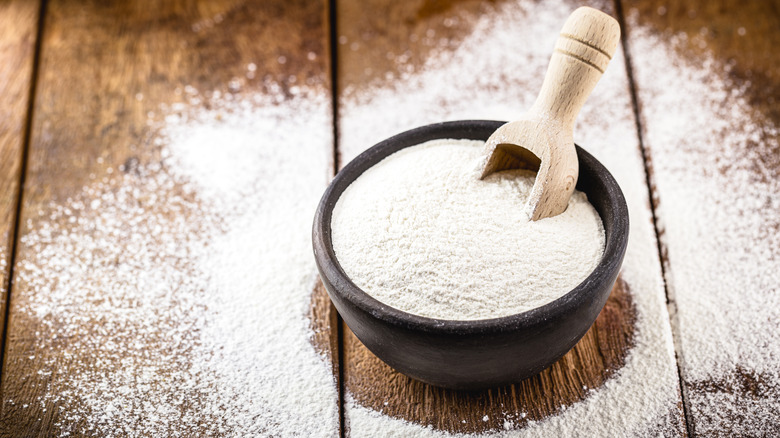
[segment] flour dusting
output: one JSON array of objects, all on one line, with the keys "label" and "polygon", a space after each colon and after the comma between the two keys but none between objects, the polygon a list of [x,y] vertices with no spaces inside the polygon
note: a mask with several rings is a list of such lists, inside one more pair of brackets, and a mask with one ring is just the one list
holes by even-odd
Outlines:
[{"label": "flour dusting", "polygon": [[659,202],[657,212],[663,243],[667,252],[667,281],[676,311],[675,319],[687,399],[697,435],[713,435],[728,429],[752,436],[780,434],[780,243],[780,126],[751,106],[745,93],[749,84],[729,77],[730,64],[719,62],[706,53],[699,59],[681,55],[692,45],[707,47],[703,38],[690,39],[683,33],[663,37],[637,25],[638,16],[629,15],[633,24],[630,39],[644,124],[644,137],[652,155],[654,181]]},{"label": "flour dusting", "polygon": [[[29,384],[39,392],[41,406],[56,405],[55,420],[61,435],[114,436],[333,436],[338,434],[338,394],[330,364],[314,350],[308,312],[316,275],[310,252],[310,219],[327,180],[331,162],[330,99],[314,89],[291,98],[247,93],[241,100],[226,99],[218,93],[204,97],[189,86],[190,104],[171,107],[154,140],[162,159],[143,162],[133,159],[84,188],[83,192],[61,204],[53,204],[29,220],[16,273],[20,288],[36,292],[20,298],[18,317],[37,330],[25,360],[44,366],[32,374]],[[27,410],[7,399],[8,408]]]}]

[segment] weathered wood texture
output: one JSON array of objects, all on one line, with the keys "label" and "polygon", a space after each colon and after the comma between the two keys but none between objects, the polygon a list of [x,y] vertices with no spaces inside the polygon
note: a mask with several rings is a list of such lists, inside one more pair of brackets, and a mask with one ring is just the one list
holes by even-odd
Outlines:
[{"label": "weathered wood texture", "polygon": [[30,88],[33,83],[32,73],[35,42],[38,26],[39,3],[30,1],[11,1],[0,4],[0,95],[3,103],[0,107],[0,338],[4,336],[5,308],[7,304],[7,294],[8,276],[10,269],[12,244],[16,217],[25,129],[28,118],[28,111]]},{"label": "weathered wood texture", "polygon": [[[348,328],[344,327],[343,363],[345,399],[382,416],[359,415],[363,433],[372,428],[371,422],[385,416],[444,431],[492,431],[525,427],[530,420],[539,420],[562,412],[563,407],[587,398],[585,388],[597,388],[622,366],[635,332],[635,311],[661,323],[643,327],[643,343],[651,343],[658,350],[642,353],[658,357],[659,371],[669,389],[669,403],[649,409],[659,409],[659,416],[641,429],[622,433],[681,435],[684,428],[675,366],[669,347],[671,336],[667,320],[659,260],[654,251],[655,238],[647,198],[647,191],[623,59],[619,53],[610,66],[609,86],[595,93],[576,128],[574,141],[580,141],[612,170],[627,193],[632,216],[634,246],[627,261],[633,283],[620,281],[594,327],[570,353],[541,375],[509,387],[474,393],[449,391],[421,384],[391,370],[366,349]],[[446,3],[424,2],[391,2],[379,0],[356,4],[338,1],[338,68],[341,142],[339,151],[342,165],[371,144],[404,129],[451,118],[489,118],[499,112],[505,120],[514,118],[532,103],[541,84],[541,77],[518,78],[515,72],[492,72],[501,82],[487,85],[476,77],[463,79],[458,76],[476,74],[470,68],[455,65],[452,72],[434,77],[455,82],[448,91],[421,79],[429,88],[424,88],[414,79],[440,67],[426,63],[426,58],[456,51],[478,25],[480,15],[493,13],[494,5],[467,1]],[[469,57],[467,62],[486,66],[489,56],[507,56],[502,61],[491,64],[543,76],[550,52],[541,59],[533,44],[543,44],[541,40],[526,43],[518,36],[508,55],[498,54],[492,44],[501,44],[484,36],[485,58]],[[523,19],[549,23],[550,49],[566,15],[565,9],[574,10],[579,4],[546,3],[542,6],[523,3],[514,10],[527,8],[527,18],[519,17],[515,29],[523,29]],[[375,126],[361,127],[354,119],[366,124],[365,114],[383,110]],[[590,2],[590,6],[614,13],[610,2]],[[561,14],[559,22],[533,14]],[[609,111],[598,110],[600,104],[613,106]],[[456,64],[465,60],[439,57]],[[350,405],[344,407],[350,426]],[[483,90],[484,94],[476,97],[474,90]],[[511,104],[514,112],[502,110]],[[478,111],[467,112],[470,104]],[[641,310],[634,299],[638,294]],[[609,94],[604,89],[620,90]]]},{"label": "weathered wood texture", "polygon": [[[149,119],[159,120],[162,106],[188,102],[187,84],[201,90],[219,90],[238,77],[240,86],[229,91],[237,97],[283,83],[282,92],[290,95],[290,77],[328,89],[327,8],[319,2],[175,2],[151,7],[142,3],[53,1],[48,5],[23,204],[16,206],[39,4],[14,1],[0,4],[0,173],[0,283],[6,287],[15,212],[22,208],[21,238],[34,233],[52,212],[72,198],[89,201],[81,189],[105,178],[108,168],[132,170],[139,164],[159,162]],[[779,82],[780,6],[775,2],[690,1],[673,5],[655,1],[621,1],[627,20],[640,117],[661,233],[663,262],[666,270],[691,429],[696,436],[771,435],[780,423],[777,367],[733,366],[729,349],[703,348],[713,335],[743,338],[746,357],[765,350],[754,343],[746,323],[696,312],[702,305],[685,293],[697,282],[687,278],[698,253],[681,251],[679,235],[701,238],[685,224],[710,222],[694,213],[683,218],[664,208],[697,202],[679,195],[678,188],[722,181],[716,178],[738,170],[739,181],[726,181],[731,192],[747,181],[760,189],[738,193],[745,203],[762,201],[766,209],[777,209],[778,192],[764,191],[778,179]],[[659,275],[635,276],[639,264],[654,267],[658,260],[644,230],[639,236],[644,254],[629,256],[629,275],[623,275],[593,329],[572,352],[541,375],[512,386],[476,393],[445,391],[417,383],[388,369],[345,328],[343,351],[346,390],[355,403],[390,416],[448,431],[500,430],[502,418],[519,425],[560,412],[562,407],[588,397],[582,387],[596,388],[621,368],[632,345],[642,338],[635,325],[647,309],[647,296],[658,293]],[[342,110],[367,94],[421,72],[428,57],[456,49],[471,33],[480,16],[503,2],[356,1],[338,1],[339,89]],[[44,293],[29,279],[14,279],[0,401],[0,436],[51,436],[68,429],[74,435],[94,435],[65,411],[67,394],[52,397],[50,385],[57,376],[46,373],[59,366],[65,372],[100,369],[97,358],[69,348],[78,339],[66,338],[44,343],[55,348],[39,350],[41,333],[53,332],[22,309]],[[727,285],[738,284],[735,273],[766,282],[758,308],[776,309],[777,289],[769,271],[776,267],[778,216],[745,212],[745,223],[759,224],[759,230],[735,228],[730,233],[759,236],[760,255],[736,241],[722,257],[747,253],[745,260],[705,276]],[[741,118],[716,112],[707,120],[728,122],[716,132],[691,115],[702,109],[688,106],[702,97],[681,93],[671,106],[659,86],[664,74],[686,64],[713,67],[712,77],[727,84],[723,102],[742,111]],[[335,317],[320,284],[311,297],[310,319],[315,347],[332,361],[337,374]],[[686,140],[668,132],[668,125],[694,127],[709,136],[702,146],[711,157],[734,157],[728,148],[737,148],[755,162],[714,163],[678,147]],[[611,158],[622,150],[596,145],[595,154],[611,168],[624,188],[644,179],[642,168]],[[581,131],[589,147],[609,132],[627,133],[625,119],[611,126],[591,111],[585,118],[595,126]],[[400,107],[380,116],[388,131],[375,130],[380,138],[412,126],[395,118],[410,108]],[[641,50],[648,34],[668,43],[671,58],[654,59]],[[342,164],[378,138],[353,136],[341,151]],[[658,420],[658,434],[679,434],[679,409],[669,406],[669,418]],[[642,196],[629,200],[633,222],[648,219]],[[720,229],[687,247],[701,250],[726,235]],[[36,256],[23,242],[16,259],[23,268]],[[201,434],[209,431],[195,422],[172,433]],[[777,332],[777,319],[753,320],[771,334]],[[431,119],[420,113],[415,126],[448,117],[446,108]],[[681,178],[676,165],[695,162],[689,173],[698,179]],[[708,321],[709,333],[689,329],[696,318]],[[131,330],[116,337],[130,344],[138,337]],[[244,75],[248,64],[256,62],[255,82]],[[529,104],[535,90],[511,97]],[[652,313],[650,320],[662,327],[665,315]],[[628,92],[620,94],[616,106],[626,106]],[[597,2],[594,7],[611,10],[611,2]],[[190,400],[189,410],[198,410],[200,400]],[[68,230],[67,217],[59,217],[62,229]],[[6,295],[3,289],[0,313],[2,319]],[[108,191],[119,190],[108,177]],[[343,133],[348,120],[338,121]],[[633,137],[625,143],[636,148]]]},{"label": "weathered wood texture", "polygon": [[629,48],[633,66],[644,143],[647,149],[669,293],[690,429],[695,436],[777,436],[780,432],[780,369],[778,358],[780,307],[780,245],[777,238],[780,227],[780,76],[780,2],[745,2],[724,0],[671,3],[660,1],[622,1],[629,24]]},{"label": "weathered wood texture", "polygon": [[[336,3],[337,9],[338,77],[340,92],[347,93],[355,89],[363,90],[378,82],[389,82],[397,78],[408,69],[414,71],[415,67],[420,67],[436,48],[438,39],[446,40],[451,47],[455,47],[470,31],[474,23],[474,18],[487,10],[490,4],[500,3],[500,0],[492,0],[485,2],[474,0],[457,0],[442,2],[420,0],[394,3],[381,0],[371,0],[366,2],[350,1],[340,1]],[[443,15],[448,14],[465,18],[444,23]],[[405,57],[403,63],[396,63],[397,56]],[[428,34],[428,30],[434,30],[436,41]]]},{"label": "weathered wood texture", "polygon": [[[128,211],[117,197],[142,193],[137,206],[142,211],[127,230],[154,233],[153,217],[169,217],[163,228],[202,222],[198,201],[189,188],[158,180],[161,147],[153,141],[166,110],[176,113],[176,105],[207,109],[212,91],[231,101],[249,100],[254,105],[282,105],[293,95],[292,84],[306,84],[325,103],[308,106],[319,114],[300,114],[304,121],[313,116],[323,122],[310,128],[313,139],[301,167],[291,166],[283,178],[295,178],[313,173],[321,175],[321,184],[310,191],[322,191],[332,168],[327,6],[324,2],[295,1],[229,1],[178,2],[150,5],[146,2],[52,1],[47,5],[26,182],[21,206],[22,222],[18,260],[26,272],[12,289],[3,381],[0,435],[9,437],[90,436],[103,433],[184,436],[238,433],[233,427],[237,415],[262,417],[263,412],[225,412],[223,408],[201,409],[219,388],[210,388],[200,397],[186,397],[179,407],[162,415],[154,409],[178,397],[176,385],[190,369],[219,365],[215,359],[193,362],[186,353],[199,345],[198,334],[184,329],[207,310],[199,306],[148,310],[159,319],[159,330],[141,321],[129,319],[120,326],[110,319],[144,307],[144,302],[129,303],[107,286],[101,291],[102,274],[86,279],[94,290],[73,292],[86,297],[84,305],[65,309],[57,303],[41,310],[58,278],[73,280],[65,270],[46,272],[38,268],[42,226],[61,237],[78,228],[83,243],[97,238],[124,245],[105,233],[105,225],[123,233],[122,225],[100,223],[110,201],[115,211]],[[4,96],[26,97],[30,68],[10,65],[28,63],[36,8],[18,2],[0,7],[0,36],[21,42],[1,53],[0,78],[11,77],[11,89],[2,83]],[[13,181],[6,181],[6,173],[18,174],[18,159],[25,103],[2,107],[2,219],[0,230],[6,230],[6,210],[13,212]],[[141,378],[140,371],[155,382],[145,388],[156,398],[110,409],[95,383],[114,375]],[[314,340],[323,355],[335,359],[330,306],[319,288],[310,301]],[[61,256],[87,262],[99,263],[101,249],[70,247]],[[321,418],[323,435],[338,433],[336,389],[328,386],[322,393],[333,393],[333,418]],[[120,307],[107,310],[108,320],[95,321],[94,303],[113,302]],[[119,357],[103,344],[88,348],[88,339],[116,342],[127,358]],[[133,267],[134,257],[119,255],[116,269],[151,269],[156,265]],[[268,173],[255,179],[259,188],[278,186],[280,176]],[[196,269],[186,256],[173,265],[171,274]],[[257,216],[257,226],[274,222],[272,209]],[[181,335],[192,346],[181,349],[170,338]],[[189,237],[175,244],[176,255],[189,246]],[[117,331],[114,337],[89,337],[102,330]],[[157,362],[161,367],[142,371],[137,365]],[[138,249],[127,232],[128,253]],[[165,384],[172,388],[170,395],[157,393]],[[173,304],[194,298],[182,295]],[[121,395],[113,385],[103,389]],[[159,255],[165,264],[174,256]],[[251,433],[263,434],[262,424]],[[139,389],[138,383],[129,386],[132,393]],[[95,264],[96,271],[104,272],[104,266]],[[68,387],[75,381],[84,387]],[[309,384],[316,390],[321,381]],[[200,224],[190,230],[197,235]],[[138,185],[128,192],[127,184]]]}]

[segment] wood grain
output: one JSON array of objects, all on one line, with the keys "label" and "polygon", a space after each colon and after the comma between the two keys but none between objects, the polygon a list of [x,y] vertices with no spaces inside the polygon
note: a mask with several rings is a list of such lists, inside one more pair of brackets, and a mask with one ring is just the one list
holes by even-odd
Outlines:
[{"label": "wood grain", "polygon": [[[694,436],[777,436],[780,431],[780,371],[776,359],[761,359],[768,345],[777,345],[778,313],[768,309],[777,309],[777,255],[780,248],[775,237],[780,230],[779,213],[768,199],[780,196],[776,182],[780,176],[780,111],[777,103],[780,99],[780,3],[776,2],[703,1],[669,2],[642,0],[621,2],[628,18],[635,23],[629,30],[629,41],[644,139],[650,161],[653,200],[658,213],[660,239],[674,319],[675,337],[684,385],[689,428]],[[653,37],[662,43],[664,55],[642,49]],[[677,73],[672,78],[666,70],[671,63]],[[714,220],[710,207],[725,219]],[[755,253],[736,260],[732,254]],[[745,347],[734,347],[736,338]],[[677,126],[678,132],[670,132],[669,126]],[[707,318],[705,331],[701,320]]]},{"label": "wood grain", "polygon": [[[250,62],[258,63],[256,82],[240,77],[242,88],[236,94],[267,91],[268,83],[313,82],[328,90],[326,8],[319,2],[171,2],[153,7],[137,2],[98,2],[52,1],[48,8],[27,178],[22,207],[22,236],[35,232],[40,212],[49,213],[51,205],[65,202],[112,168],[132,168],[159,160],[159,149],[150,144],[149,112],[158,112],[161,105],[187,102],[180,89],[189,84],[203,90],[220,89]],[[395,417],[449,431],[481,431],[501,429],[500,419],[510,418],[519,424],[553,414],[588,395],[581,386],[596,387],[619,368],[635,335],[633,327],[636,310],[631,298],[636,285],[619,282],[593,329],[569,355],[540,375],[514,386],[477,393],[461,393],[430,388],[391,371],[366,350],[346,328],[344,335],[345,385],[357,403]],[[418,71],[429,55],[455,48],[469,34],[477,18],[496,3],[471,0],[390,2],[386,0],[353,1],[338,1],[339,85],[342,99]],[[704,45],[690,44],[682,55],[694,58],[707,55],[732,65],[728,78],[738,85],[757,116],[780,126],[778,53],[780,21],[777,2],[689,1],[673,4],[652,0],[622,2],[624,11],[637,14],[639,25],[666,36],[683,33]],[[13,1],[0,3],[0,87],[5,101],[0,107],[0,260],[9,260],[16,199],[39,4]],[[62,425],[54,402],[39,403],[48,380],[35,375],[50,360],[93,366],[94,358],[71,357],[64,339],[51,351],[36,351],[36,322],[18,310],[39,292],[16,281],[12,295],[0,411],[0,436],[56,436]],[[703,400],[723,395],[761,401],[775,393],[776,377],[739,366],[729,375],[705,380],[685,379],[687,395]],[[780,424],[776,417],[753,418],[735,411],[712,408],[689,411],[694,433],[705,434],[718,427],[721,435],[740,435],[740,427],[749,423]],[[334,359],[334,373],[338,372],[335,317],[319,284],[311,298],[312,341],[321,353]],[[746,145],[770,165],[756,168],[755,179],[766,179],[778,176],[777,149]],[[648,146],[651,169],[674,164]],[[651,102],[638,84],[640,110]],[[19,248],[19,263],[32,258],[31,249]],[[653,186],[657,207],[665,195]],[[675,265],[665,257],[666,270],[674,275]],[[5,287],[8,266],[0,266]],[[649,131],[657,121],[647,120],[643,127]],[[205,432],[197,426],[179,433]],[[609,1],[595,6],[610,9]]]},{"label": "wood grain", "polygon": [[[153,141],[166,108],[193,104],[187,86],[202,92],[216,91],[234,100],[267,94],[281,95],[282,100],[294,94],[293,84],[306,84],[329,101],[330,90],[327,39],[327,4],[319,1],[177,1],[151,6],[146,2],[65,1],[52,1],[47,5],[38,90],[34,111],[28,169],[22,208],[22,240],[50,222],[66,232],[71,226],[67,217],[54,215],[74,201],[88,206],[76,214],[91,221],[89,202],[121,193],[123,181],[154,184],[154,178],[144,171],[160,162],[160,147]],[[53,327],[29,312],[30,303],[40,302],[47,290],[32,285],[49,284],[44,271],[38,277],[15,280],[12,295],[3,380],[0,436],[16,437],[51,436],[90,436],[106,432],[78,415],[107,407],[90,405],[76,389],[63,387],[63,374],[83,375],[86,383],[110,373],[121,373],[125,366],[113,356],[99,357],[77,344],[92,331],[106,326],[97,321],[78,323],[79,308],[62,309]],[[199,410],[205,400],[189,398],[178,412],[169,413],[170,428],[161,434],[171,436],[195,436],[231,432],[230,415],[218,424],[209,424],[209,412]],[[198,202],[189,190],[174,184],[147,195],[161,200],[146,213],[166,215],[173,221],[199,221]],[[133,321],[117,332],[115,340],[121,346],[141,341],[149,347],[142,355],[170,357],[171,343],[162,332],[140,332]],[[330,170],[331,145],[318,139],[331,138],[330,109],[326,103],[317,118],[326,121],[312,134],[326,150],[307,159],[321,164],[323,188]],[[139,400],[140,406],[123,406],[122,429],[111,430],[117,435],[136,435],[154,417],[145,414],[143,404],[165,400]],[[332,316],[329,303],[316,291],[309,316],[317,338],[329,339]],[[196,306],[191,312],[161,320],[162,325],[172,330],[192,319],[200,310]],[[179,367],[196,366],[185,357],[171,357],[172,363],[158,372],[177,375]],[[38,248],[21,245],[17,260],[26,266],[34,262]],[[67,332],[69,322],[75,331],[57,340],[39,339],[52,333]],[[90,301],[109,300],[108,290],[89,297]],[[179,213],[164,204],[170,198],[179,199]],[[324,419],[323,431],[338,425],[338,419]],[[321,354],[335,359],[331,345],[321,350]],[[184,263],[175,266],[183,272],[194,268]],[[183,421],[191,411],[197,420]],[[3,26],[0,35],[14,30]],[[127,360],[132,362],[137,355],[128,353]],[[24,76],[24,68],[13,73]],[[295,169],[285,174],[294,177]]]},{"label": "wood grain", "polygon": [[0,107],[0,286],[0,339],[4,338],[8,278],[12,256],[11,254],[14,235],[24,142],[25,128],[28,118],[28,111],[30,88],[33,83],[32,73],[35,41],[38,27],[39,2],[11,1],[0,3],[0,95],[3,103]]},{"label": "wood grain", "polygon": [[422,65],[431,52],[436,49],[441,41],[446,41],[449,47],[455,48],[474,25],[476,18],[501,0],[480,1],[476,0],[455,0],[451,1],[415,0],[395,3],[384,0],[369,0],[365,1],[337,1],[337,38],[339,58],[337,67],[340,95],[345,97],[378,84],[390,82],[406,73],[412,73]]},{"label": "wood grain", "polygon": [[[362,3],[359,8],[347,2],[338,2],[338,67],[342,166],[357,153],[379,139],[371,137],[375,132],[344,132],[345,127],[357,127],[348,117],[357,117],[363,124],[373,102],[379,101],[382,109],[387,108],[386,96],[394,92],[405,97],[394,111],[383,111],[375,129],[390,133],[412,128],[408,124],[413,117],[418,126],[450,118],[484,118],[484,114],[474,111],[470,117],[456,97],[462,94],[480,111],[491,107],[487,102],[500,100],[498,108],[515,102],[517,114],[525,109],[516,102],[532,103],[542,78],[510,79],[497,74],[499,83],[488,84],[474,77],[474,89],[484,91],[484,97],[476,96],[473,90],[458,90],[460,86],[468,87],[468,78],[449,91],[418,89],[420,83],[406,78],[418,78],[437,66],[426,63],[426,56],[458,63],[463,59],[436,56],[457,51],[475,29],[485,29],[479,18],[507,6],[528,14],[528,20],[534,20],[533,14],[549,13],[543,7],[530,2],[508,5],[479,4],[474,2],[392,2],[376,0]],[[643,271],[643,283],[620,282],[595,326],[569,355],[539,376],[509,387],[474,393],[448,391],[421,384],[392,371],[369,352],[345,326],[342,366],[346,398],[369,412],[385,414],[374,417],[355,407],[363,432],[386,424],[384,416],[403,419],[411,423],[445,431],[478,432],[503,430],[505,419],[510,428],[523,428],[530,419],[537,420],[562,412],[564,407],[588,397],[583,387],[597,388],[622,364],[630,348],[636,313],[630,295],[654,295],[651,305],[642,298],[643,312],[650,312],[659,322],[666,318],[661,275],[657,254],[646,253],[630,262],[632,272]],[[652,248],[655,241],[646,197],[647,193],[627,80],[621,72],[619,83],[609,83],[618,90],[608,100],[599,93],[594,93],[593,106],[610,105],[623,111],[607,111],[614,119],[600,117],[598,108],[584,110],[574,138],[589,139],[584,145],[617,174],[620,185],[631,189],[630,207],[633,221],[641,223],[631,234],[642,248]],[[676,368],[668,347],[669,327],[652,328],[664,341],[653,340],[655,352],[642,352],[662,358],[662,371],[670,387],[669,402],[657,407],[659,415],[634,433],[681,436],[684,427],[677,389]],[[551,25],[545,31],[557,35],[564,19],[552,25],[550,17],[565,8],[576,9],[580,2],[551,3],[549,15],[538,20]],[[510,56],[538,67],[537,52],[519,42]],[[475,72],[455,67],[445,74],[432,76],[441,80]],[[588,2],[588,6],[614,13],[612,2]],[[489,40],[479,40],[489,53],[499,56]],[[622,57],[611,64],[610,69],[625,69]],[[469,52],[468,61],[476,64],[487,63]],[[512,17],[522,29],[522,18],[518,13]],[[523,71],[533,75],[539,68],[529,67]],[[345,406],[347,425],[352,407]],[[611,132],[623,133],[618,140]],[[449,112],[445,102],[455,107]],[[631,158],[621,162],[616,156]]]}]

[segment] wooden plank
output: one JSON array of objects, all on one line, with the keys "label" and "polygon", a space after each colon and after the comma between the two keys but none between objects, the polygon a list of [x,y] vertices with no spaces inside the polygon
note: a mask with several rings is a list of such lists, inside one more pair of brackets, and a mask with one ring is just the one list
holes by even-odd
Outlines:
[{"label": "wooden plank", "polygon": [[152,6],[144,2],[64,1],[48,2],[22,211],[22,228],[11,302],[3,381],[0,436],[237,436],[270,435],[335,436],[339,429],[337,381],[328,362],[335,359],[330,306],[315,281],[309,234],[314,208],[332,172],[332,127],[326,2],[318,1],[178,1]]},{"label": "wooden plank", "polygon": [[0,285],[0,339],[5,337],[4,326],[8,279],[13,241],[21,173],[22,153],[32,77],[34,50],[38,20],[39,4],[33,2],[13,1],[0,4],[0,93],[3,97],[4,104],[0,106]]},{"label": "wooden plank", "polygon": [[[619,52],[579,118],[574,139],[596,155],[615,174],[628,199],[632,224],[629,248],[621,278],[593,328],[569,354],[539,375],[509,387],[469,393],[443,390],[416,382],[390,369],[369,352],[345,326],[344,340],[345,421],[352,435],[441,436],[456,432],[514,431],[535,436],[603,436],[684,435],[684,425],[676,366],[648,194],[623,56]],[[486,4],[477,2],[391,2],[377,0],[358,4],[338,2],[339,119],[341,164],[369,146],[399,131],[440,120],[493,118],[510,119],[529,107],[537,93],[558,31],[574,7],[563,2]],[[592,2],[595,7],[612,12],[611,2]]]},{"label": "wooden plank", "polygon": [[652,164],[653,196],[657,213],[678,354],[690,427],[695,436],[777,436],[780,432],[780,336],[777,329],[780,316],[779,240],[780,220],[780,113],[776,110],[780,94],[780,5],[776,2],[740,2],[723,0],[678,2],[631,1],[624,4],[630,24],[629,41],[645,145]]}]

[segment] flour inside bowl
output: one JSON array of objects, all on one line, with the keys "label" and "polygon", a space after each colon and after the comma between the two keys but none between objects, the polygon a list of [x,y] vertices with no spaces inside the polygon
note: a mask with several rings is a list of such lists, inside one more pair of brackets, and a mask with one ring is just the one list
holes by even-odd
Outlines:
[{"label": "flour inside bowl", "polygon": [[562,296],[582,282],[595,268],[603,254],[605,239],[601,219],[583,192],[575,191],[565,212],[557,216],[537,221],[530,221],[523,208],[534,182],[535,173],[525,170],[503,171],[479,181],[483,141],[446,139],[432,141],[400,150],[366,171],[344,191],[333,211],[331,227],[333,247],[340,265],[357,286],[385,304],[421,316],[453,320],[474,320],[506,316],[541,306]]}]

